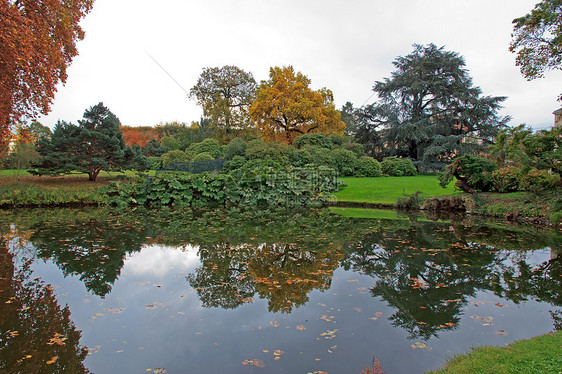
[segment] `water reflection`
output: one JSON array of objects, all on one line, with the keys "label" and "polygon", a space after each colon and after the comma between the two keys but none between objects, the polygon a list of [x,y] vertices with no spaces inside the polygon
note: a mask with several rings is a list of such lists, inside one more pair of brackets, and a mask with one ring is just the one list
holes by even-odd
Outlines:
[{"label": "water reflection", "polygon": [[29,262],[25,261],[23,265],[16,269],[14,262],[14,255],[8,251],[8,245],[5,239],[0,239],[0,371],[8,373],[90,373],[85,368],[83,362],[89,352],[79,344],[81,333],[75,327],[70,318],[70,312],[68,307],[61,307],[54,296],[52,287],[46,285],[38,279],[31,279],[31,273],[29,269]]},{"label": "water reflection", "polygon": [[[298,210],[246,211],[237,209],[225,210],[167,210],[118,213],[97,209],[82,211],[77,210],[25,211],[8,214],[0,221],[0,227],[5,237],[2,258],[5,263],[0,305],[10,308],[9,297],[24,298],[25,292],[36,295],[27,297],[30,309],[36,309],[40,299],[50,305],[50,313],[56,314],[59,325],[41,328],[44,333],[36,338],[47,341],[61,334],[68,338],[66,345],[31,355],[44,362],[58,356],[58,365],[70,365],[76,373],[82,371],[85,352],[79,345],[80,333],[74,329],[67,308],[60,308],[50,289],[16,277],[12,257],[15,238],[25,243],[43,261],[55,263],[65,276],[77,276],[90,293],[103,298],[112,292],[126,262],[133,267],[137,252],[162,246],[175,248],[183,253],[197,251],[197,260],[191,258],[189,273],[181,276],[180,281],[194,290],[203,307],[215,310],[242,309],[244,305],[264,299],[269,313],[294,314],[311,306],[309,301],[314,291],[325,292],[333,288],[336,271],[352,272],[371,283],[362,285],[374,300],[383,300],[392,312],[385,315],[392,325],[406,332],[409,338],[426,341],[457,329],[466,311],[482,292],[490,292],[505,302],[517,303],[534,300],[552,305],[550,313],[556,327],[560,328],[560,311],[555,308],[562,305],[562,262],[560,233],[480,221],[469,217],[411,217],[401,220],[353,219],[340,217],[325,210]],[[20,315],[27,312],[19,307],[2,314],[2,331],[32,331]],[[32,363],[31,359],[17,362],[21,357],[9,361],[7,357],[0,357],[1,364],[18,365]],[[6,347],[14,341],[5,333],[1,340]],[[333,323],[331,311],[322,322]],[[153,270],[168,271],[154,263]],[[6,249],[8,240],[12,243],[10,252]],[[18,353],[26,350],[18,346]]]}]

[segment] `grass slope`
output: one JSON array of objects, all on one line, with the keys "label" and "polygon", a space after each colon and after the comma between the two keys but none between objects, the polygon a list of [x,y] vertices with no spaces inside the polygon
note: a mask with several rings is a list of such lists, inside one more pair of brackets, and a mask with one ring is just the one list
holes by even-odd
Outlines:
[{"label": "grass slope", "polygon": [[454,194],[454,187],[451,183],[445,190],[439,186],[439,182],[436,175],[419,175],[417,176],[393,177],[361,178],[354,178],[350,177],[341,179],[347,186],[335,194],[337,201],[344,202],[359,202],[381,204],[395,204],[398,198],[405,194],[411,194],[421,190],[427,197]]},{"label": "grass slope", "polygon": [[548,334],[531,339],[518,341],[506,347],[493,347],[487,346],[475,348],[467,354],[454,357],[439,370],[431,373],[449,374],[482,374],[493,373],[497,374],[518,373],[529,373],[558,374],[562,372],[562,330],[552,334]]}]

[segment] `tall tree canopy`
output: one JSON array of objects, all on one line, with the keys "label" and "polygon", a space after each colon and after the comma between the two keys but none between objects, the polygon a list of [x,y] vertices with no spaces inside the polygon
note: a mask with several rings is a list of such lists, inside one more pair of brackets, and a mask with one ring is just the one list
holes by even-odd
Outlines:
[{"label": "tall tree canopy", "polygon": [[250,124],[248,109],[254,100],[256,87],[256,83],[252,73],[247,72],[235,66],[224,66],[222,67],[204,68],[196,84],[190,91],[190,96],[197,100],[198,104],[203,108],[205,117],[209,119],[212,126],[216,127],[225,136],[225,140],[229,140],[228,134],[246,129]]},{"label": "tall tree canopy", "polygon": [[[531,12],[522,17],[513,20],[514,27],[510,49],[511,52],[516,53],[516,65],[519,66],[524,77],[530,80],[543,77],[545,71],[553,69],[562,69],[562,0],[543,0],[537,4]],[[562,100],[562,95],[557,99]]]},{"label": "tall tree canopy", "polygon": [[422,45],[414,45],[414,51],[406,56],[397,58],[393,63],[396,69],[391,77],[375,83],[373,90],[378,94],[378,101],[361,109],[358,116],[361,122],[358,131],[358,139],[369,147],[373,155],[381,157],[391,155],[410,158],[432,168],[438,168],[460,154],[475,152],[481,149],[484,144],[491,143],[500,128],[504,127],[509,118],[497,115],[504,97],[481,96],[481,89],[473,86],[463,58],[455,52],[450,52],[431,44],[426,46]]},{"label": "tall tree canopy", "polygon": [[66,68],[77,54],[76,42],[84,38],[84,33],[78,22],[91,10],[93,0],[0,0],[0,153],[6,150],[11,126],[20,121],[35,117],[39,113],[47,114],[56,91],[56,85],[60,82],[65,82],[67,77]]},{"label": "tall tree canopy", "polygon": [[60,120],[55,127],[51,140],[38,141],[38,150],[42,157],[38,165],[38,169],[35,173],[39,174],[54,175],[70,173],[77,171],[88,174],[90,181],[95,181],[101,170],[116,171],[128,169],[144,170],[148,165],[148,161],[137,146],[132,148],[125,145],[119,125],[119,120],[110,110],[101,103],[84,111],[84,115],[78,126]]},{"label": "tall tree canopy", "polygon": [[274,67],[270,69],[269,80],[261,82],[257,94],[257,98],[250,108],[250,115],[256,123],[265,140],[284,142],[290,144],[299,136],[306,133],[323,133],[343,135],[345,125],[341,118],[341,114],[335,108],[332,92],[324,87],[316,91],[309,88],[311,80],[301,73],[295,71],[291,65],[287,67]]}]

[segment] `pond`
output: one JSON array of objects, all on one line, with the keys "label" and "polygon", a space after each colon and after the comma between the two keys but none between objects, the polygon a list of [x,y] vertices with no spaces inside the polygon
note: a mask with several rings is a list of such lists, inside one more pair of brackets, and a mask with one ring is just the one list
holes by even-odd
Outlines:
[{"label": "pond", "polygon": [[370,211],[366,214],[341,209],[340,213],[364,218],[345,217],[327,209],[233,210],[138,210],[118,213],[103,209],[64,209],[3,211],[0,220],[0,324],[0,371],[14,373],[313,373],[359,373],[377,359],[386,373],[418,373],[439,368],[446,358],[479,345],[502,345],[562,328],[562,235],[558,232],[461,216],[440,217],[400,216],[395,213]]}]

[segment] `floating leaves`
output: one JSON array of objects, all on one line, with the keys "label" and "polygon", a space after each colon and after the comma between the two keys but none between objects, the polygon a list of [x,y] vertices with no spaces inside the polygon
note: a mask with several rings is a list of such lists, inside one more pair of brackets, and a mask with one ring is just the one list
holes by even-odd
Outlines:
[{"label": "floating leaves", "polygon": [[296,328],[297,330],[302,331],[306,330],[306,327],[305,326],[301,324],[302,325],[297,325]]},{"label": "floating leaves", "polygon": [[242,365],[250,365],[255,367],[259,367],[261,368],[265,367],[265,363],[262,360],[258,359],[252,359],[248,360],[244,360],[242,363]]},{"label": "floating leaves", "polygon": [[63,337],[63,335],[58,333],[54,333],[54,337],[48,340],[50,341],[46,344],[52,345],[56,344],[61,346],[66,344],[64,342],[69,338]]},{"label": "floating leaves", "polygon": [[478,320],[483,321],[482,325],[485,326],[491,325],[493,321],[493,317],[489,316],[488,317],[484,317],[476,315],[471,316],[471,318]]},{"label": "floating leaves", "polygon": [[375,321],[379,318],[384,314],[381,312],[376,312],[374,315],[374,317],[371,317],[368,319],[375,320]]},{"label": "floating leaves", "polygon": [[161,303],[157,302],[152,303],[154,304],[146,305],[146,309],[158,309],[160,306],[160,308],[165,306],[166,305]]},{"label": "floating leaves", "polygon": [[285,353],[285,352],[281,350],[274,350],[274,360],[280,360],[281,357],[279,357]]},{"label": "floating leaves", "polygon": [[122,313],[126,308],[107,308],[103,309],[111,313],[118,314]]},{"label": "floating leaves", "polygon": [[495,333],[496,335],[505,336],[509,335],[509,333],[503,330],[495,330]]},{"label": "floating leaves", "polygon": [[326,332],[322,333],[321,334],[322,338],[323,336],[325,340],[326,339],[330,340],[335,338],[336,337],[336,333],[340,330],[336,329],[334,330],[327,330]]},{"label": "floating leaves", "polygon": [[46,364],[49,365],[56,363],[58,359],[58,356],[55,356],[50,359],[51,360],[46,361]]},{"label": "floating leaves", "polygon": [[270,325],[274,327],[279,327],[280,325],[281,324],[277,321],[270,321]]}]

